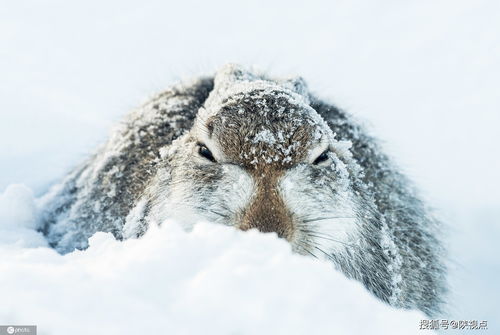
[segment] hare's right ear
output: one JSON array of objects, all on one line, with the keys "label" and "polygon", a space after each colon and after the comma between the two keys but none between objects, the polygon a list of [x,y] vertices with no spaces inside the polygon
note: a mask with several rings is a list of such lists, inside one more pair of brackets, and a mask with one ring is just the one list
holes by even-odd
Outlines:
[{"label": "hare's right ear", "polygon": [[253,81],[258,78],[257,76],[248,70],[241,66],[236,64],[227,64],[217,71],[214,78],[214,85],[209,97],[204,105],[210,110],[210,105],[214,104],[218,104],[226,97],[227,97],[232,88],[236,86],[240,83],[249,81]]},{"label": "hare's right ear", "polygon": [[235,64],[227,64],[218,71],[217,72],[215,78],[215,86],[224,86],[224,84],[233,84],[239,81],[248,81],[255,80],[255,75],[243,67],[239,65]]},{"label": "hare's right ear", "polygon": [[309,96],[308,95],[308,90],[307,85],[305,81],[302,77],[298,76],[297,77],[289,78],[282,81],[282,86],[295,92],[305,97]]}]

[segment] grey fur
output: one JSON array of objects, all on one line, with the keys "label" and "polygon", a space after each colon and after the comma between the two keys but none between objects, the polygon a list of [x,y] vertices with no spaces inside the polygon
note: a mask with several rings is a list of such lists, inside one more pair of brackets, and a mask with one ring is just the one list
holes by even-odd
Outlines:
[{"label": "grey fur", "polygon": [[[215,76],[176,86],[157,96],[127,117],[113,132],[109,141],[93,156],[52,189],[43,199],[42,230],[53,247],[62,252],[86,248],[89,237],[98,231],[112,232],[118,239],[141,236],[151,223],[160,224],[168,217],[181,217],[185,208],[194,215],[185,220],[192,221],[201,218],[245,229],[254,227],[264,231],[274,231],[289,240],[296,252],[326,257],[349,277],[359,280],[379,298],[397,307],[419,309],[432,316],[439,312],[445,290],[445,268],[443,264],[443,250],[439,241],[439,224],[419,198],[413,186],[393,165],[374,139],[346,113],[312,95],[302,79],[274,80],[236,66],[226,66]],[[199,136],[194,134],[198,124],[206,125],[209,118],[211,122],[206,131],[220,147],[220,163],[211,163],[193,153]],[[342,240],[334,234],[325,235],[314,223],[325,213],[354,213],[354,219],[346,224],[338,220],[330,224],[348,227]],[[329,163],[323,166],[313,166],[305,157],[314,144],[312,139],[320,137],[332,141]],[[282,221],[282,227],[265,220],[267,207],[254,203],[250,215],[247,207],[258,192],[264,197],[268,194],[276,199],[274,206],[285,206],[275,220]],[[262,189],[262,182],[254,182],[262,171],[272,176],[274,193]],[[334,237],[340,241],[333,250],[325,250],[316,242],[321,236]],[[294,211],[294,192],[305,198],[304,203],[312,216]],[[257,143],[263,130],[270,134],[272,139],[255,145],[258,154],[250,157],[248,143]],[[300,185],[287,188],[283,179],[297,180]],[[349,150],[341,148],[344,141],[353,143]],[[283,134],[289,139],[281,143],[275,139]],[[239,144],[246,151],[236,155]],[[230,127],[237,128],[231,136]]]}]

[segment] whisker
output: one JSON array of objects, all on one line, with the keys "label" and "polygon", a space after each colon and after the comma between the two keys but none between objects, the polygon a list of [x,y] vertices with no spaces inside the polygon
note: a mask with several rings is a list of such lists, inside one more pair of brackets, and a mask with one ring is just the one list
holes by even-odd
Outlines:
[{"label": "whisker", "polygon": [[325,255],[329,260],[334,261],[333,257],[329,254],[320,248],[316,246],[313,247]]},{"label": "whisker", "polygon": [[304,246],[301,244],[300,244],[295,245],[303,251],[307,253],[313,257],[315,258],[319,258],[315,255]]},{"label": "whisker", "polygon": [[303,249],[303,250],[313,257],[315,258],[319,258],[315,255],[310,251],[304,248]]},{"label": "whisker", "polygon": [[214,210],[210,209],[209,210],[209,211],[215,214],[225,218],[228,218],[229,216],[218,212]]},{"label": "whisker", "polygon": [[305,223],[320,221],[324,220],[333,219],[354,219],[357,217],[346,217],[336,216],[332,216],[330,217],[321,217],[309,219],[307,219],[301,220]]},{"label": "whisker", "polygon": [[332,238],[331,235],[323,233],[313,230],[309,229],[299,228],[300,231],[305,234],[309,237],[313,237],[323,239],[328,240],[342,244],[346,246],[353,247],[355,247],[355,245],[351,244]]},{"label": "whisker", "polygon": [[324,236],[313,234],[309,234],[309,236],[314,237],[331,241],[336,242],[342,244],[346,246],[353,247],[355,247],[355,245],[354,245],[337,240],[330,237]]},{"label": "whisker", "polygon": [[299,226],[299,230],[304,233],[306,234],[313,233],[318,233],[314,230],[309,229],[305,229]]}]

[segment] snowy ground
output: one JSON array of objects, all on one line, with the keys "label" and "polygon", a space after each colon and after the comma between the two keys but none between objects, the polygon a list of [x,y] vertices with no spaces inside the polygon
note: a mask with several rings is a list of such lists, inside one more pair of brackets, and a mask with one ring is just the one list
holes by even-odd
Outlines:
[{"label": "snowy ground", "polygon": [[[33,233],[29,216],[30,192],[25,187],[12,185],[0,201],[4,227],[17,217],[19,226],[9,228],[7,233],[16,233],[16,239],[9,241],[2,240],[0,246],[0,291],[2,298],[8,297],[0,306],[0,319],[2,323],[37,324],[42,334],[257,334],[321,334],[333,331],[340,334],[372,332],[378,334],[396,333],[417,334],[420,319],[426,318],[420,313],[397,310],[382,303],[368,293],[360,283],[346,279],[342,274],[332,270],[331,264],[292,254],[289,244],[273,235],[252,231],[245,233],[220,225],[199,222],[191,233],[184,232],[176,223],[167,222],[161,229],[153,228],[143,238],[118,242],[110,234],[98,233],[91,238],[89,249],[83,252],[75,252],[62,256],[46,246],[43,238]],[[16,213],[7,210],[5,205],[23,209]]]},{"label": "snowy ground", "polygon": [[[376,327],[379,332],[409,333],[418,331],[419,314],[395,311],[373,300],[362,288],[329,270],[325,264],[291,255],[284,244],[267,236],[250,236],[203,224],[191,236],[170,227],[147,239],[120,244],[105,236],[96,236],[89,251],[61,257],[46,248],[26,248],[44,242],[30,228],[35,213],[30,191],[9,184],[24,183],[37,197],[106,138],[108,128],[126,112],[177,79],[207,73],[227,62],[254,64],[276,74],[299,74],[305,77],[311,89],[370,123],[372,131],[385,142],[385,147],[415,181],[449,227],[447,239],[450,248],[452,293],[449,320],[488,320],[490,333],[500,332],[498,311],[500,270],[498,239],[500,231],[500,181],[498,78],[500,74],[500,3],[496,1],[334,2],[234,2],[96,1],[24,1],[3,3],[0,15],[0,192],[0,299],[12,302],[0,305],[0,323],[38,323],[45,334],[61,334],[75,323],[82,334],[84,327],[98,326],[118,332],[122,326],[150,330],[155,324],[169,328],[187,324],[191,330],[205,330],[208,319],[218,331],[245,330],[257,334],[261,328],[280,331],[310,329],[322,332],[334,328]],[[298,280],[288,282],[290,273]]]}]

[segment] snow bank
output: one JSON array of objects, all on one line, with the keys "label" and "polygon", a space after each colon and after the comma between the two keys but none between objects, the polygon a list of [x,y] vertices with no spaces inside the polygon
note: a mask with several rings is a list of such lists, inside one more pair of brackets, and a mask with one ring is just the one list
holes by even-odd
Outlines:
[{"label": "snow bank", "polygon": [[224,226],[207,223],[198,223],[191,232],[185,232],[177,224],[169,222],[158,228],[154,227],[140,239],[116,241],[111,234],[97,233],[90,239],[90,247],[84,251],[76,251],[63,256],[46,246],[42,236],[35,231],[36,207],[30,188],[18,185],[9,187],[0,197],[0,298],[0,324],[38,324],[39,334],[198,334],[295,334],[316,333],[355,334],[361,333],[382,334],[406,334],[419,333],[419,321],[426,318],[418,312],[397,310],[379,301],[366,291],[360,283],[347,279],[325,262],[292,253],[289,245],[272,234],[261,234],[256,231],[242,232]]},{"label": "snow bank", "polygon": [[47,244],[42,235],[36,232],[36,207],[33,193],[30,188],[20,184],[14,184],[8,186],[4,193],[0,195],[0,245],[9,245],[17,247],[23,247],[46,246]]}]

